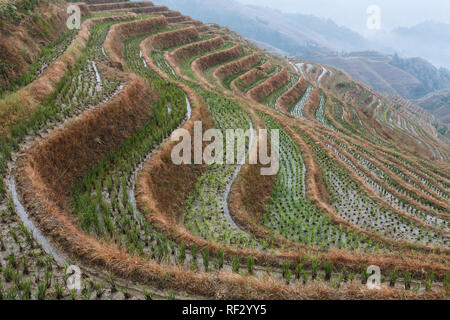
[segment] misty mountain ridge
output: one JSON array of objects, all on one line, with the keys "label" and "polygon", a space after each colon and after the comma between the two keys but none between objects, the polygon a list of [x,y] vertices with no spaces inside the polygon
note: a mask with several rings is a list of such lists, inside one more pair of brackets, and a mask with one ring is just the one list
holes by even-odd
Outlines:
[{"label": "misty mountain ridge", "polygon": [[399,27],[392,30],[394,34],[405,37],[420,37],[424,40],[429,42],[438,40],[440,41],[444,40],[450,42],[450,25],[445,23],[432,21],[426,21],[409,28],[403,27]]},{"label": "misty mountain ridge", "polygon": [[445,89],[450,87],[450,71],[442,67],[438,69],[427,61],[421,58],[400,58],[396,53],[390,62],[390,64],[399,68],[413,75],[421,82],[421,86],[417,91],[410,94],[409,98],[416,99],[434,91]]},{"label": "misty mountain ridge", "polygon": [[431,62],[435,65],[450,68],[450,24],[431,21],[426,21],[411,27],[401,27],[393,29],[391,32],[378,32],[368,39],[377,50],[392,53],[397,52],[400,56],[417,57],[421,57]]},{"label": "misty mountain ridge", "polygon": [[252,5],[243,5],[233,0],[229,1],[213,0],[164,0],[157,3],[185,12],[194,18],[207,22],[214,22],[227,27],[256,42],[263,43],[281,50],[288,55],[299,55],[306,57],[318,55],[323,56],[334,54],[339,50],[353,51],[368,44],[364,37],[345,27],[341,27],[331,20],[297,13],[290,14],[269,8]]}]

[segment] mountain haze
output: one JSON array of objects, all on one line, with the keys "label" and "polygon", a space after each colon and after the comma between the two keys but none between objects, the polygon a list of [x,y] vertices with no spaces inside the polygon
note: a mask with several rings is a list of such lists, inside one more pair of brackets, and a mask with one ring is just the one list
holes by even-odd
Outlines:
[{"label": "mountain haze", "polygon": [[330,19],[324,19],[308,15],[283,13],[277,10],[251,5],[243,5],[234,0],[229,1],[211,0],[162,0],[155,3],[168,6],[187,13],[194,18],[207,22],[214,22],[226,26],[252,40],[278,48],[288,55],[301,55],[305,57],[333,54],[339,48],[348,52],[369,45],[362,36],[344,27],[340,27]]}]

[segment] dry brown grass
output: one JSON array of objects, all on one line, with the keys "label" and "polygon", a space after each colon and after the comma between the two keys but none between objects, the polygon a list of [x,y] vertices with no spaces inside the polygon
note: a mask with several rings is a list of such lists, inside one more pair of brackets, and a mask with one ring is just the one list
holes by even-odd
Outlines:
[{"label": "dry brown grass", "polygon": [[14,93],[7,95],[4,99],[0,101],[0,117],[2,120],[2,125],[0,128],[0,135],[5,134],[9,128],[18,122],[19,120],[28,118],[33,112],[35,108],[47,98],[55,89],[57,84],[63,77],[70,67],[74,65],[81,55],[86,45],[90,35],[89,28],[95,23],[106,21],[116,21],[126,19],[133,16],[112,17],[89,19],[82,24],[81,29],[72,43],[68,48],[65,53],[51,64],[38,79],[27,86]]},{"label": "dry brown grass", "polygon": [[[304,262],[306,266],[310,263],[307,257],[312,255],[322,261],[329,260],[339,268],[344,266],[358,272],[363,266],[374,264],[381,266],[383,270],[415,271],[420,270],[434,271],[436,275],[442,276],[450,271],[450,267],[445,266],[428,259],[417,259],[417,257],[406,254],[400,258],[397,254],[368,254],[357,251],[349,251],[332,249],[326,252],[322,252],[314,248],[310,248],[271,237],[270,233],[260,225],[254,218],[232,212],[233,216],[242,220],[238,221],[251,230],[256,231],[261,236],[268,239],[270,243],[275,243],[286,246],[290,244],[293,251],[285,251],[275,250],[273,254],[266,254],[259,251],[232,248],[215,243],[208,242],[193,235],[177,221],[173,221],[174,216],[168,216],[166,210],[160,210],[156,195],[159,191],[159,185],[152,184],[148,174],[154,170],[150,161],[145,166],[138,179],[137,202],[140,209],[148,220],[161,232],[179,243],[184,243],[187,247],[208,248],[213,255],[221,248],[225,251],[227,257],[239,256],[243,258],[251,256],[261,265],[270,265],[280,268],[284,261],[289,261],[293,264]],[[443,257],[436,257],[437,262]]]},{"label": "dry brown grass", "polygon": [[236,58],[242,55],[243,51],[242,50],[242,46],[239,44],[237,44],[231,48],[216,52],[214,52],[198,58],[192,63],[192,69],[199,69],[201,72],[211,67],[216,65]]},{"label": "dry brown grass", "polygon": [[[185,201],[190,192],[193,190],[197,180],[205,171],[206,167],[202,165],[174,165],[171,160],[171,152],[172,148],[175,143],[168,143],[153,155],[148,164],[148,166],[155,169],[149,171],[143,180],[147,184],[158,185],[159,190],[154,195],[157,200],[158,209],[166,212],[169,220],[173,221],[177,221],[184,207]],[[193,109],[191,119],[182,127],[192,133],[193,129],[193,122],[201,119],[204,131],[212,127],[212,120],[205,107],[196,93],[188,86],[180,82],[176,82],[187,94]],[[170,82],[168,75],[156,66],[150,56],[150,53],[155,45],[155,41],[162,41],[155,35],[144,40],[140,45],[145,60],[148,66],[156,72],[163,78]],[[163,33],[162,39],[166,39],[165,34],[172,35],[179,41],[184,41],[183,33],[174,34],[173,32]],[[175,40],[167,40],[175,45]],[[174,195],[173,190],[178,190]]]},{"label": "dry brown grass", "polygon": [[[261,176],[260,171],[264,166],[260,164],[253,165],[245,164],[242,168],[237,178],[231,188],[228,203],[230,209],[230,213],[236,223],[244,230],[259,238],[264,239],[269,243],[279,246],[285,245],[289,242],[277,241],[272,233],[265,227],[261,223],[262,216],[271,197],[274,184],[277,178],[276,175],[270,176]],[[265,128],[263,122],[251,110],[251,114],[254,124],[254,128],[259,129]],[[253,152],[258,152],[260,143],[259,139],[253,147]],[[267,152],[270,153],[270,144]]]},{"label": "dry brown grass", "polygon": [[2,18],[0,22],[0,61],[5,64],[6,72],[0,75],[0,88],[6,88],[11,82],[16,80],[28,71],[30,64],[35,60],[37,55],[40,51],[43,44],[51,43],[68,30],[65,24],[68,16],[63,6],[59,3],[43,2],[33,9],[47,24],[45,25],[33,17],[25,14],[19,23]]},{"label": "dry brown grass", "polygon": [[198,32],[204,34],[204,33],[208,33],[210,29],[208,25],[198,25],[197,28]]},{"label": "dry brown grass", "polygon": [[165,27],[168,25],[165,17],[162,16],[158,17],[116,24],[111,27],[107,39],[105,42],[104,47],[111,61],[121,66],[123,69],[125,65],[124,58],[124,45],[123,43],[125,39],[139,35],[152,32]]},{"label": "dry brown grass", "polygon": [[125,0],[84,0],[83,3],[85,3],[89,5],[97,4],[101,4],[114,3],[125,2]]},{"label": "dry brown grass", "polygon": [[303,113],[307,119],[312,120],[314,120],[316,111],[319,106],[320,101],[320,97],[319,88],[315,87],[310,96],[308,101],[305,106],[304,109]]},{"label": "dry brown grass", "polygon": [[244,70],[248,69],[254,65],[258,62],[260,57],[259,53],[254,53],[238,60],[224,65],[218,68],[214,72],[214,76],[222,80],[227,77],[238,73]]},{"label": "dry brown grass", "polygon": [[[433,159],[430,151],[411,136],[403,131],[387,125],[380,126],[378,122],[375,126],[385,139],[398,150],[399,150],[403,153],[411,154],[423,159]],[[362,117],[362,113],[360,113],[357,107],[354,107],[355,111],[357,112],[363,122],[365,117]],[[349,119],[352,119],[352,115],[349,115]],[[375,122],[377,121],[373,121],[372,124]],[[367,121],[369,123],[371,122]]]},{"label": "dry brown grass", "polygon": [[234,81],[239,82],[242,86],[241,90],[242,89],[249,86],[253,83],[262,78],[270,71],[272,67],[272,62],[268,61],[261,66],[253,69],[238,77],[237,81],[236,80]]},{"label": "dry brown grass", "polygon": [[125,13],[146,14],[161,14],[164,12],[168,12],[169,10],[167,6],[150,6],[146,7],[138,7],[132,8],[112,9],[103,11],[103,12],[116,13]]},{"label": "dry brown grass", "polygon": [[122,1],[124,2],[108,3],[103,3],[91,4],[89,5],[89,9],[94,12],[99,11],[104,11],[116,9],[132,8],[141,7],[153,6],[153,3],[150,1],[138,2]]},{"label": "dry brown grass", "polygon": [[[301,149],[302,155],[310,161],[314,161],[314,162],[310,162],[311,169],[307,166],[307,175],[306,175],[308,183],[307,184],[313,188],[307,189],[307,195],[316,205],[318,207],[329,215],[335,223],[344,225],[361,233],[365,234],[371,238],[398,248],[406,249],[410,247],[415,247],[425,252],[450,253],[450,250],[443,248],[437,248],[426,246],[420,246],[403,241],[395,241],[375,233],[364,230],[346,221],[336,214],[329,204],[328,198],[323,196],[327,194],[325,185],[322,177],[321,170],[312,158],[311,149],[302,141],[296,139]],[[305,132],[314,142],[319,145],[327,152],[329,156],[333,158],[338,162],[340,166],[346,168],[352,179],[362,186],[369,195],[377,201],[384,203],[384,201],[380,198],[371,190],[369,190],[361,178],[353,171],[349,170],[345,163],[327,148],[322,141],[316,137],[316,132],[320,126],[316,124],[313,124],[318,128],[301,126],[301,130]],[[401,214],[405,214],[407,213],[396,212]],[[291,133],[295,135],[297,133],[293,132]]]},{"label": "dry brown grass", "polygon": [[[373,115],[373,109],[375,108],[376,102],[370,106],[361,108],[355,105],[362,106],[362,104],[357,101],[365,95],[367,87],[366,85],[349,77],[347,74],[341,72],[340,80],[349,84],[352,81],[356,83],[356,87],[352,90],[343,95],[343,99],[349,103],[354,104],[354,108],[363,122],[368,127],[384,140],[392,145],[400,152],[405,154],[409,154],[421,159],[434,160],[430,150],[419,142],[409,134],[395,127],[392,127],[387,124],[378,122]],[[437,141],[428,137],[421,137],[421,140],[427,144],[439,148],[446,148],[446,146],[437,142]],[[333,85],[329,88],[338,96],[342,96],[342,92]],[[365,99],[365,103],[370,104],[371,98],[369,95],[369,98]],[[347,115],[347,119],[351,120],[351,115]],[[335,78],[333,80],[335,84],[338,80]],[[386,98],[381,99],[386,102]]]},{"label": "dry brown grass", "polygon": [[[311,170],[316,177],[317,178],[312,177],[318,181],[313,188],[312,192],[309,197],[318,207],[330,216],[335,223],[344,225],[375,240],[385,244],[389,247],[396,248],[407,252],[409,248],[413,247],[421,252],[428,253],[427,258],[431,257],[429,252],[433,252],[434,248],[419,246],[404,242],[397,242],[391,239],[383,237],[376,233],[368,232],[348,223],[344,220],[335,214],[331,207],[328,204],[326,189],[321,176],[321,171],[318,169]],[[251,106],[270,115],[282,123],[284,127],[297,143],[306,145],[293,128],[304,121],[299,121],[283,116],[269,108],[253,101]],[[313,128],[321,128],[321,125],[314,121],[313,122],[305,121]],[[206,80],[200,77],[203,86],[208,87],[211,85]],[[433,261],[439,261],[440,255],[435,256],[431,254]],[[312,163],[315,168],[318,168],[313,159]],[[307,152],[311,152],[307,146]],[[309,156],[312,158],[311,153]]]},{"label": "dry brown grass", "polygon": [[175,11],[171,10],[169,11],[164,11],[159,14],[166,16],[164,17],[177,17],[181,15],[181,12],[179,11]]},{"label": "dry brown grass", "polygon": [[109,101],[104,105],[87,112],[77,121],[61,130],[55,131],[44,141],[30,150],[35,168],[39,169],[39,173],[49,186],[62,192],[68,192],[73,183],[82,177],[90,167],[97,163],[100,159],[111,152],[127,138],[131,136],[138,128],[147,122],[152,113],[151,103],[157,99],[157,95],[148,88],[144,81],[135,78],[114,98]]},{"label": "dry brown grass", "polygon": [[[441,276],[447,273],[450,269],[430,260],[426,259],[417,259],[417,256],[413,256],[406,254],[401,258],[396,254],[375,254],[369,255],[358,251],[332,250],[326,252],[322,252],[283,240],[269,237],[270,233],[259,225],[258,221],[248,215],[248,211],[243,214],[234,212],[236,202],[242,212],[241,203],[234,200],[241,199],[239,194],[233,195],[231,203],[234,217],[241,223],[250,230],[255,231],[260,236],[269,239],[269,243],[273,242],[286,245],[290,244],[293,250],[295,247],[295,252],[284,252],[276,250],[273,255],[266,255],[258,251],[240,250],[221,246],[215,243],[209,243],[191,234],[180,224],[167,216],[165,210],[158,209],[158,203],[155,196],[158,192],[160,186],[152,184],[148,178],[148,172],[152,171],[151,164],[146,164],[140,177],[138,183],[139,189],[137,197],[139,207],[141,211],[145,213],[146,217],[156,228],[176,241],[185,243],[188,247],[207,248],[214,254],[222,247],[225,251],[228,257],[233,256],[240,256],[244,258],[250,256],[255,257],[256,261],[261,264],[267,264],[280,267],[284,261],[291,261],[293,263],[297,263],[313,252],[316,257],[323,261],[329,260],[339,267],[345,266],[354,270],[360,270],[361,266],[373,264],[382,266],[382,270],[419,270],[432,270]],[[443,257],[436,257],[437,262]]]},{"label": "dry brown grass", "polygon": [[78,2],[77,5],[79,6],[81,13],[82,16],[87,16],[91,14],[91,12],[89,8],[89,5],[84,2]]},{"label": "dry brown grass", "polygon": [[262,215],[266,210],[266,206],[271,197],[272,188],[276,180],[276,176],[262,176],[259,171],[265,166],[259,165],[248,165],[244,167],[239,177],[236,181],[234,186],[233,186],[230,198],[231,203],[237,196],[241,197],[240,206],[235,205],[234,208],[241,208],[247,212],[248,212],[249,216],[258,221],[262,219]]},{"label": "dry brown grass", "polygon": [[[324,299],[332,297],[364,297],[369,298],[416,297],[413,293],[389,289],[381,292],[370,292],[358,290],[350,290],[336,291],[320,283],[315,284],[311,287],[299,286],[287,286],[269,278],[260,280],[250,277],[244,277],[224,272],[218,274],[188,271],[175,267],[142,260],[141,258],[131,256],[109,244],[97,240],[80,231],[74,224],[68,213],[56,204],[60,199],[54,189],[47,184],[45,179],[40,174],[29,155],[20,160],[20,173],[18,181],[26,206],[43,231],[59,244],[60,248],[69,253],[72,258],[88,265],[110,270],[118,275],[132,280],[162,288],[169,288],[195,294],[200,294],[208,297],[233,299],[252,298],[279,299],[292,299],[311,298]],[[338,252],[330,252],[329,255],[334,254],[342,261],[345,257],[351,261],[355,256],[351,254],[344,255]],[[445,297],[444,292],[433,292],[421,297],[432,298]]]},{"label": "dry brown grass", "polygon": [[305,92],[307,88],[307,84],[305,79],[301,78],[294,86],[280,97],[278,107],[279,105],[280,110],[286,113],[288,113],[289,109],[296,103]]},{"label": "dry brown grass", "polygon": [[[206,172],[206,165],[175,165],[172,161],[171,156],[172,148],[175,143],[169,143],[152,157],[146,167],[148,169],[142,179],[139,180],[139,184],[144,183],[148,185],[157,186],[154,190],[153,194],[158,210],[165,213],[169,223],[177,223],[184,210],[187,197],[192,193],[198,180]],[[202,121],[203,129],[205,131],[212,127],[213,123],[205,108],[197,108],[191,121],[184,126],[184,129],[188,130],[193,137],[193,121]],[[192,142],[192,151],[193,149],[193,140]]]},{"label": "dry brown grass", "polygon": [[260,101],[262,100],[275,90],[281,87],[289,81],[289,73],[287,69],[283,67],[283,70],[254,88],[253,88],[246,94],[249,98],[256,101]]},{"label": "dry brown grass", "polygon": [[187,22],[191,21],[191,18],[188,16],[169,16],[171,17],[167,17],[167,21],[171,24],[181,23],[183,22]]},{"label": "dry brown grass", "polygon": [[179,22],[178,24],[183,25],[181,24],[186,24],[195,26],[197,29],[199,33],[200,31],[200,27],[206,26],[207,28],[207,25],[205,25],[199,20],[195,20],[191,18],[191,20]]},{"label": "dry brown grass", "polygon": [[152,36],[152,40],[153,48],[161,50],[175,46],[184,44],[192,42],[200,38],[197,29],[192,26],[186,28],[157,34]]},{"label": "dry brown grass", "polygon": [[170,57],[172,57],[177,63],[189,58],[200,54],[206,52],[218,49],[223,46],[224,43],[222,38],[218,35],[217,37],[203,41],[187,45],[179,48],[170,53]]}]

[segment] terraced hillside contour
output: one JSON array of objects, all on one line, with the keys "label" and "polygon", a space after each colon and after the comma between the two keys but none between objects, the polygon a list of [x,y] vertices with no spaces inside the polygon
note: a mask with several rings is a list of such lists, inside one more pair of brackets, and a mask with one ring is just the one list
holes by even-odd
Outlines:
[{"label": "terraced hillside contour", "polygon": [[[0,100],[1,128],[0,133],[1,265],[0,298],[21,299],[183,298],[253,299],[449,299],[450,209],[450,148],[435,137],[432,129],[419,123],[389,100],[337,70],[308,62],[289,61],[266,53],[228,29],[202,23],[152,2],[106,1],[84,1],[82,28],[76,32],[69,30],[35,58],[38,69],[26,85],[10,89]],[[201,120],[203,134],[209,129],[262,129],[279,133],[279,170],[272,177],[259,174],[268,165],[222,159],[213,164],[174,164],[170,156],[177,144],[169,138],[178,127],[193,134]],[[64,284],[73,263],[82,269],[84,276],[82,292],[68,291]],[[383,276],[382,290],[367,290],[369,265],[380,266]],[[243,144],[246,158],[252,157],[267,141],[250,133]],[[65,11],[64,2],[55,2],[60,11]]]}]

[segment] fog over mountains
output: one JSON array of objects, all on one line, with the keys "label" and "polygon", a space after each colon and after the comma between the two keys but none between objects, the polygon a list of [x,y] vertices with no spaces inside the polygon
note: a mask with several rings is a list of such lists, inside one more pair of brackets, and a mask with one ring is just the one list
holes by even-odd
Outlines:
[{"label": "fog over mountains", "polygon": [[388,54],[398,53],[401,57],[421,57],[440,67],[450,68],[450,2],[431,0],[426,2],[410,1],[405,5],[405,1],[378,1],[381,11],[381,30],[374,31],[368,30],[366,24],[368,17],[366,10],[373,2],[366,0],[343,0],[337,5],[329,0],[319,0],[306,3],[302,1],[284,0],[277,1],[271,0],[254,1],[250,0],[157,0],[154,2],[175,8],[204,21],[216,22],[232,29],[254,40],[264,42],[281,50],[290,55],[327,54],[331,52],[376,50]]},{"label": "fog over mountains", "polygon": [[243,4],[257,5],[277,9],[283,12],[308,14],[323,18],[330,18],[339,25],[345,26],[365,36],[368,30],[366,25],[367,17],[367,8],[372,5],[376,5],[380,7],[381,28],[385,31],[390,31],[396,28],[403,27],[412,27],[426,21],[432,21],[450,24],[450,2],[441,0],[398,0],[394,1],[390,0],[341,0],[337,1],[323,0],[308,1],[296,0],[236,0]]},{"label": "fog over mountains", "polygon": [[[382,30],[368,31],[366,23],[368,17],[366,7],[374,3],[364,0],[343,0],[338,4],[328,0],[319,0],[312,2],[285,0],[274,1],[270,0],[255,1],[249,0],[156,0],[155,3],[168,6],[205,22],[213,22],[226,26],[258,44],[261,47],[278,54],[318,62],[340,68],[379,91],[400,95],[405,98],[412,99],[430,111],[439,109],[441,114],[450,114],[450,105],[442,105],[442,101],[448,101],[448,90],[450,83],[450,40],[450,2],[432,0],[425,2],[409,1],[406,7],[403,1],[378,1],[381,11]],[[433,92],[433,99],[420,99]],[[435,105],[432,101],[439,101],[439,108]],[[427,18],[436,20],[423,22]],[[446,97],[440,97],[440,90]]]},{"label": "fog over mountains", "polygon": [[383,50],[383,43],[387,46],[391,46],[391,51],[394,50],[403,56],[416,56],[424,58],[436,65],[450,68],[450,24],[427,21],[409,28],[403,27],[397,28],[386,34],[375,35],[373,39],[381,50]]},{"label": "fog over mountains", "polygon": [[341,49],[348,51],[359,50],[364,47],[368,47],[369,43],[359,34],[345,27],[340,27],[330,19],[323,19],[308,15],[293,13],[286,13],[267,7],[248,5],[243,5],[234,0],[227,1],[221,0],[157,0],[156,3],[177,9],[205,22],[214,22],[227,27],[241,34],[245,37],[265,45],[279,49],[281,53],[288,55],[329,55]]}]

